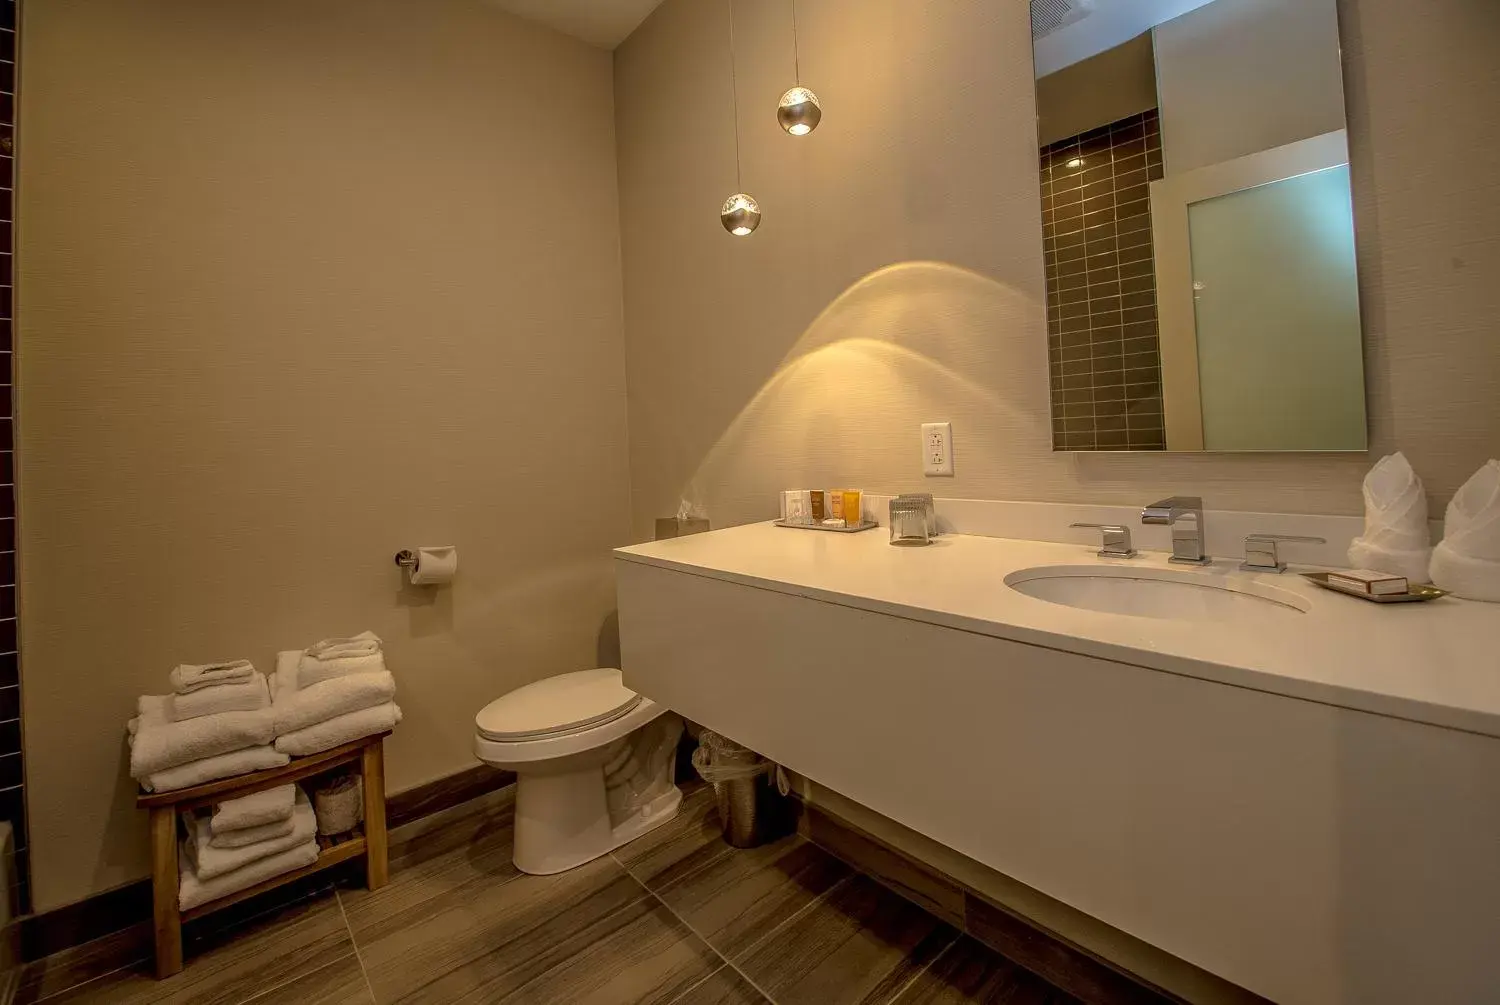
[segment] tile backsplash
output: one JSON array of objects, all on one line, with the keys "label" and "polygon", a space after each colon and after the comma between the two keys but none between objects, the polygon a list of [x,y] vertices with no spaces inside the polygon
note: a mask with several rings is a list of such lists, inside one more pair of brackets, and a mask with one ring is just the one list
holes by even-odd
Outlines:
[{"label": "tile backsplash", "polygon": [[1149,190],[1149,182],[1163,177],[1159,114],[1153,109],[1050,144],[1040,151],[1046,277],[1053,446],[1060,450],[1165,450]]}]

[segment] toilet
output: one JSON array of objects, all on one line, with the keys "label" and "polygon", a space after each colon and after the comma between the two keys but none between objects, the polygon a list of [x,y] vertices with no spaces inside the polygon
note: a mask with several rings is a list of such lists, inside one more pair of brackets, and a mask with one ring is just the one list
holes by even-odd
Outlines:
[{"label": "toilet", "polygon": [[517,773],[513,863],[527,874],[549,875],[582,865],[673,819],[683,798],[673,779],[676,747],[683,730],[682,720],[666,708],[624,687],[619,669],[599,668],[562,674],[521,687],[489,703],[476,715],[475,754],[481,761]]}]

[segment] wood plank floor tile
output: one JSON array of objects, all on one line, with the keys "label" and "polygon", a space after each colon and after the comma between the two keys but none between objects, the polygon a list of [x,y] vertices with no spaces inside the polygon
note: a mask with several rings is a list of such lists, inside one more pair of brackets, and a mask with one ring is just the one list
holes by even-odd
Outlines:
[{"label": "wood plank floor tile", "polygon": [[614,852],[615,858],[649,889],[656,891],[732,849],[723,839],[712,785],[700,783],[683,785],[684,798],[677,817]]},{"label": "wood plank floor tile", "polygon": [[723,966],[708,978],[693,987],[671,1003],[671,1005],[770,1005],[769,1001],[743,977],[731,967]]},{"label": "wood plank floor tile", "polygon": [[366,982],[357,956],[352,953],[319,969],[273,989],[249,1001],[244,1005],[374,1005],[374,999]]},{"label": "wood plank floor tile", "polygon": [[118,970],[135,965],[151,957],[153,953],[151,924],[145,922],[24,965],[19,976],[13,1005],[28,1005]]},{"label": "wood plank floor tile", "polygon": [[154,980],[149,961],[109,974],[44,1000],[51,1005],[66,1003],[105,1003],[121,1005],[140,1003],[193,1003],[197,1005],[239,1005],[267,989],[306,976],[355,951],[337,901],[332,895],[325,895],[280,909],[238,928],[213,933],[199,943],[187,946],[188,960],[183,972],[161,981]]},{"label": "wood plank floor tile", "polygon": [[738,960],[765,936],[853,872],[839,859],[799,837],[793,836],[756,849],[732,849],[701,868],[680,878],[657,895],[714,948],[730,960]]},{"label": "wood plank floor tile", "polygon": [[886,1002],[958,936],[956,930],[862,875],[856,875],[841,884],[813,908],[789,922],[756,947],[739,966],[742,971],[780,1005],[834,1005]]},{"label": "wood plank floor tile", "polygon": [[[608,856],[567,872],[545,877],[515,873],[485,874],[422,899],[398,898],[394,902],[372,895],[350,906],[350,919],[367,973],[379,1001],[447,1001],[512,971],[536,953],[649,894]],[[429,995],[423,992],[429,987],[441,989]]]},{"label": "wood plank floor tile", "polygon": [[892,1005],[1080,1005],[1076,999],[968,936],[963,936],[897,996]]}]

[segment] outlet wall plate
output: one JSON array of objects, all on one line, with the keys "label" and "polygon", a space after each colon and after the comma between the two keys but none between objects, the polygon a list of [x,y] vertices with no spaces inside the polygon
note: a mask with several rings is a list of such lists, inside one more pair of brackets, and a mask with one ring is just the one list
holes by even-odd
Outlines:
[{"label": "outlet wall plate", "polygon": [[950,422],[922,423],[922,445],[923,473],[928,476],[953,476],[954,472],[952,445],[952,431]]}]

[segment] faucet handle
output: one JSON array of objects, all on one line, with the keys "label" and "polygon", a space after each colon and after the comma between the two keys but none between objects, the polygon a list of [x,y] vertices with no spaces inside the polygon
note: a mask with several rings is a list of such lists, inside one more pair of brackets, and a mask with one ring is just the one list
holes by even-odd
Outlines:
[{"label": "faucet handle", "polygon": [[1074,528],[1088,528],[1103,531],[1103,545],[1097,553],[1100,557],[1123,558],[1134,558],[1138,553],[1133,547],[1130,529],[1124,525],[1079,522],[1069,525]]},{"label": "faucet handle", "polygon": [[1279,559],[1278,546],[1283,543],[1299,543],[1326,544],[1326,539],[1314,536],[1272,534],[1268,533],[1251,533],[1245,540],[1245,558],[1240,567],[1241,571],[1282,572],[1288,567]]}]

